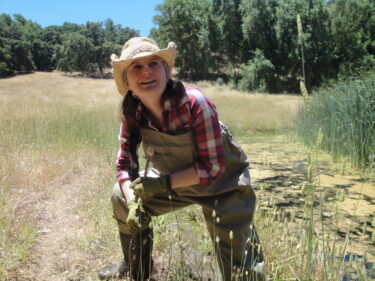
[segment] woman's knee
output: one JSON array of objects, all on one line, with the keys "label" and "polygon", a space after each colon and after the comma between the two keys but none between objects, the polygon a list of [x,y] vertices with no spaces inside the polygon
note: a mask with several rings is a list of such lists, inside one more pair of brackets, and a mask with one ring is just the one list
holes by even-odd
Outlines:
[{"label": "woman's knee", "polygon": [[115,183],[112,192],[111,199],[113,210],[114,217],[120,224],[120,222],[125,223],[128,215],[128,211],[126,199],[124,198],[120,185],[117,183]]},{"label": "woman's knee", "polygon": [[113,208],[114,207],[119,205],[123,206],[126,201],[124,197],[120,186],[119,183],[115,183],[112,190],[111,200]]}]

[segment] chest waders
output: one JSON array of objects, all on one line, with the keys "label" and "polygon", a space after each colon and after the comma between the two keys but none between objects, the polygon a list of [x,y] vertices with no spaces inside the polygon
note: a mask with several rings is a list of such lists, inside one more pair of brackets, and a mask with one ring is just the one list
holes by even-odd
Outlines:
[{"label": "chest waders", "polygon": [[[253,222],[256,200],[256,196],[250,185],[249,165],[246,156],[240,147],[234,140],[225,126],[221,123],[221,127],[225,157],[225,172],[223,176],[207,185],[201,184],[176,189],[171,192],[159,193],[143,202],[143,206],[147,213],[153,216],[159,216],[195,203],[201,206],[209,233],[214,244],[217,239],[213,235],[220,237],[219,247],[215,247],[219,265],[224,281],[239,280],[263,280],[263,274],[257,274],[262,268],[263,256],[259,243],[259,239]],[[144,151],[148,151],[148,147],[152,147],[153,153],[151,159],[154,169],[148,173],[151,177],[154,173],[169,174],[181,171],[192,166],[198,154],[190,132],[178,135],[170,135],[149,129],[141,129],[142,141]],[[118,185],[115,185],[112,196],[114,215],[118,222],[120,233],[125,234],[130,233],[125,222],[128,214],[126,202]],[[149,224],[144,222],[141,233],[147,231]],[[220,219],[218,224],[212,215],[214,210]],[[151,253],[152,243],[144,249],[149,254]],[[229,237],[232,232],[234,237]],[[243,279],[239,276],[243,275]]]}]

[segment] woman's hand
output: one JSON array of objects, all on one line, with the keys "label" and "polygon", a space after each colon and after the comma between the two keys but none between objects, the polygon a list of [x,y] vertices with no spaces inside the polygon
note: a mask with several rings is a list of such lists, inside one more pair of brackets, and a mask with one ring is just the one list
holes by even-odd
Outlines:
[{"label": "woman's hand", "polygon": [[127,206],[129,211],[128,216],[126,222],[129,228],[130,233],[133,235],[139,232],[141,226],[139,214],[140,212],[140,207],[138,203],[133,200],[127,203]]},{"label": "woman's hand", "polygon": [[169,175],[160,175],[159,177],[155,178],[147,178],[149,177],[143,178],[138,178],[135,180],[130,184],[130,188],[134,190],[134,194],[138,197],[144,200],[158,193],[161,193],[166,191],[171,188],[170,187],[170,180]]}]

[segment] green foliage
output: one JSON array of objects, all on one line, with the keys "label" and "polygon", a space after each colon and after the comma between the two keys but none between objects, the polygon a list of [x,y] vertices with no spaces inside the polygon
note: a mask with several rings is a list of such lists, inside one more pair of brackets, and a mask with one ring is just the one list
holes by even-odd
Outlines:
[{"label": "green foliage", "polygon": [[129,28],[123,28],[119,25],[115,25],[111,19],[106,19],[104,27],[102,22],[88,22],[84,25],[80,25],[66,22],[61,26],[49,26],[43,29],[37,24],[24,18],[22,15],[17,14],[12,17],[6,14],[0,14],[0,77],[4,77],[16,74],[21,71],[51,71],[57,67],[63,71],[80,71],[85,73],[98,71],[102,72],[105,67],[109,66],[109,58],[112,53],[119,53],[124,42],[134,36],[138,36],[137,32]]},{"label": "green foliage", "polygon": [[277,19],[276,28],[276,34],[278,43],[277,56],[277,64],[274,63],[280,76],[291,76],[296,79],[300,80],[303,75],[301,67],[301,60],[302,55],[300,51],[301,38],[298,36],[298,32],[296,24],[296,15],[300,15],[303,31],[302,41],[304,52],[305,70],[306,76],[305,83],[308,89],[314,86],[318,86],[326,79],[332,76],[332,72],[331,63],[333,55],[331,51],[331,39],[329,29],[329,18],[326,1],[322,0],[313,0],[309,1],[301,0],[295,0],[291,1],[279,1],[276,14]]},{"label": "green foliage", "polygon": [[[29,23],[20,15],[15,15],[16,21],[12,20],[11,17],[3,13],[0,17],[0,57],[2,65],[1,68],[1,77],[9,75],[13,75],[17,71],[31,71],[35,69],[35,66],[33,62],[30,47],[31,46],[30,41],[23,41],[23,35],[22,30],[27,30],[32,31],[28,27]],[[31,33],[29,39],[32,35]]]},{"label": "green foliage", "polygon": [[273,86],[272,83],[274,80],[274,71],[275,69],[271,62],[265,58],[262,52],[258,48],[254,54],[254,58],[252,59],[246,64],[241,65],[242,73],[242,78],[239,83],[239,88],[244,91],[253,91],[257,90],[262,92],[267,91]]},{"label": "green foliage", "polygon": [[[0,77],[3,77],[8,76],[12,74],[10,70],[5,62],[0,62]],[[1,52],[0,55],[2,55]]]},{"label": "green foliage", "polygon": [[212,61],[210,51],[209,33],[208,30],[211,7],[208,1],[192,0],[166,0],[163,4],[159,4],[156,9],[162,14],[153,17],[154,23],[158,25],[158,29],[152,31],[151,35],[164,47],[170,41],[174,41],[178,48],[178,56],[175,65],[178,69],[178,74],[180,78],[187,78],[193,80],[206,79],[209,74],[209,69]]},{"label": "green foliage", "polygon": [[[233,85],[238,85],[241,79],[243,89],[262,89],[274,92],[298,92],[300,80],[303,80],[308,91],[318,88],[327,82],[375,67],[375,2],[371,0],[338,0],[334,1],[316,0],[166,0],[156,6],[158,13],[153,19],[157,27],[151,30],[150,36],[158,42],[160,47],[164,47],[171,41],[177,42],[178,56],[175,64],[180,78],[193,80],[216,79],[220,77],[226,82],[231,79]],[[0,17],[0,76],[13,75],[19,71],[52,70],[58,64],[60,68],[72,71],[101,71],[109,65],[108,54],[119,53],[124,42],[139,34],[135,30],[117,25],[110,19],[100,22],[88,22],[83,25],[66,22],[61,26],[51,26],[43,28],[19,15],[10,16],[3,13]],[[256,67],[249,67],[253,62],[256,50],[260,50],[265,61],[269,61],[274,69],[273,81],[255,82]],[[85,37],[89,41],[80,43],[88,47],[90,63],[73,62],[71,58],[65,58],[61,56],[75,51],[73,43],[65,38],[78,35]],[[302,35],[298,36],[296,16],[300,14],[300,26],[303,31]],[[246,71],[239,72],[241,66],[247,65]]]},{"label": "green foliage", "polygon": [[244,37],[240,27],[241,27],[243,20],[241,16],[240,5],[242,1],[238,0],[214,0],[212,6],[213,4],[213,9],[220,36],[220,40],[216,39],[220,45],[219,49],[221,53],[224,53],[227,59],[230,64],[235,64],[243,62],[243,56],[246,52],[248,48],[245,45]]},{"label": "green foliage", "polygon": [[79,71],[87,73],[94,71],[94,66],[92,63],[94,59],[95,53],[95,47],[89,39],[82,35],[76,33],[72,33],[67,35],[63,41],[63,44],[59,50],[57,54],[58,62],[57,68],[62,71],[68,72]]},{"label": "green foliage", "polygon": [[277,0],[268,0],[264,1],[260,0],[245,0],[241,2],[240,9],[243,22],[241,27],[244,38],[248,43],[250,50],[255,51],[253,50],[259,49],[263,51],[264,56],[272,61],[276,61],[276,55],[277,43],[275,31]]},{"label": "green foliage", "polygon": [[105,41],[102,45],[97,48],[97,64],[101,72],[102,72],[103,68],[109,66],[109,59],[112,53],[117,53],[119,54],[121,52],[122,46],[109,41]]},{"label": "green foliage", "polygon": [[34,40],[31,47],[31,51],[34,63],[37,70],[48,71],[52,70],[53,66],[54,66],[53,59],[54,50],[53,46],[39,39],[35,40]]},{"label": "green foliage", "polygon": [[370,68],[374,66],[375,46],[375,16],[374,12],[375,8],[375,2],[367,0],[337,0],[330,4],[330,16],[332,23],[332,38],[334,49],[335,58],[334,63],[335,67],[338,68],[341,73],[350,73],[351,70],[363,67],[368,67]]},{"label": "green foliage", "polygon": [[309,102],[310,106],[310,111],[306,107],[300,109],[296,121],[296,130],[300,137],[308,144],[314,145],[314,141],[317,137],[320,130],[324,136],[320,145],[324,149],[328,150],[335,155],[342,155],[350,157],[353,165],[362,168],[375,165],[375,72],[368,75],[369,76],[353,78],[349,80],[343,81],[320,90],[313,95]]},{"label": "green foliage", "polygon": [[[80,26],[77,31],[66,33],[63,37],[64,39],[57,55],[58,65],[58,69],[65,71],[79,71],[85,73],[92,73],[98,71],[102,73],[104,68],[110,66],[110,55],[113,53],[120,53],[122,45],[126,41],[132,37],[139,36],[137,32],[128,28],[122,28],[118,25],[116,26],[111,19],[106,19],[104,28],[102,22],[87,22],[84,26]],[[71,30],[76,30],[75,26],[65,25]]]},{"label": "green foliage", "polygon": [[52,67],[53,48],[45,41],[43,29],[37,24],[31,21],[27,20],[22,16],[18,14],[14,15],[14,20],[9,15],[3,14],[0,17],[0,43],[0,56],[2,64],[0,73],[0,77],[3,77],[13,75],[17,72],[23,71],[46,70],[50,70]]}]

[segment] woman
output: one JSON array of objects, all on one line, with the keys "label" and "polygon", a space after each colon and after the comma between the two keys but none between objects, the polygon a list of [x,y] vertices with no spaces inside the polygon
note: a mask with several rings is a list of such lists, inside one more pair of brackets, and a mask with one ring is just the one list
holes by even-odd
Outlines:
[{"label": "woman", "polygon": [[[181,83],[171,79],[171,73],[176,55],[176,45],[171,41],[166,49],[160,50],[156,43],[150,39],[136,36],[125,43],[120,58],[112,54],[113,74],[119,93],[124,95],[122,107],[123,115],[119,137],[120,147],[117,159],[118,184],[114,186],[112,197],[114,216],[118,223],[124,259],[119,265],[106,268],[99,274],[101,278],[109,278],[115,275],[129,275],[136,280],[145,280],[149,278],[152,267],[152,230],[150,226],[151,216],[158,216],[177,209],[193,204],[199,204],[202,208],[208,229],[214,242],[219,240],[218,259],[223,280],[233,280],[234,273],[243,273],[247,280],[261,280],[263,267],[263,259],[253,221],[256,197],[251,187],[246,156],[223,124],[219,122],[215,106],[198,88],[185,88]],[[146,171],[140,176],[137,149],[141,142],[147,158]],[[213,212],[220,219],[218,224],[212,217]],[[149,160],[153,165],[152,169],[147,168]]]}]

